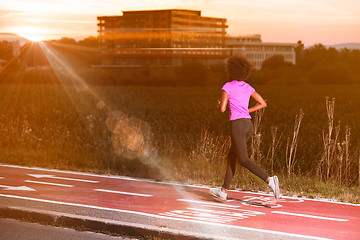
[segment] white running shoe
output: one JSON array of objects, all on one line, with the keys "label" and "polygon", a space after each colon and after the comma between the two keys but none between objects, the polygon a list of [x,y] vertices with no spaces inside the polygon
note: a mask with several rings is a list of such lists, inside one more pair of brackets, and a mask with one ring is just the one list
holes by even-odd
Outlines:
[{"label": "white running shoe", "polygon": [[279,182],[277,176],[272,176],[274,177],[270,177],[270,181],[269,182],[268,187],[274,194],[276,199],[278,199],[280,197],[280,193]]},{"label": "white running shoe", "polygon": [[227,198],[227,193],[225,193],[221,191],[221,187],[217,187],[215,188],[210,188],[210,192],[213,196],[222,200],[226,200]]}]

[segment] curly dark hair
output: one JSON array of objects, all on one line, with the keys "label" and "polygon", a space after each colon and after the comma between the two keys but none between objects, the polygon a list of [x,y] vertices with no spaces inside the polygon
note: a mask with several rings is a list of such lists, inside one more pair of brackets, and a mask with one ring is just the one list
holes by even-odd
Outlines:
[{"label": "curly dark hair", "polygon": [[228,80],[247,80],[247,79],[250,75],[253,69],[253,64],[252,64],[243,56],[231,56],[227,61],[227,70]]}]

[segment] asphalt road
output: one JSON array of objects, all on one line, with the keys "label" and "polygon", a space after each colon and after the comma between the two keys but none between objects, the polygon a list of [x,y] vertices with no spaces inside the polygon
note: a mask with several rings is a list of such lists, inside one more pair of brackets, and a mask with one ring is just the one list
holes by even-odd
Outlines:
[{"label": "asphalt road", "polygon": [[65,240],[63,239],[70,240],[132,240],[136,239],[134,238],[115,237],[99,233],[88,232],[78,231],[71,229],[50,226],[46,226],[35,223],[23,222],[16,220],[10,219],[0,218],[0,239],[3,240]]}]

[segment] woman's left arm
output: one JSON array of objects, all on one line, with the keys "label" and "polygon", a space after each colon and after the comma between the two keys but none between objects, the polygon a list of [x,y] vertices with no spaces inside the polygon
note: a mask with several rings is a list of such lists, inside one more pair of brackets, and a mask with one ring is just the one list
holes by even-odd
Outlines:
[{"label": "woman's left arm", "polygon": [[255,90],[251,95],[251,97],[258,103],[253,107],[249,108],[249,113],[262,109],[266,107],[267,107],[267,103],[265,101],[261,96],[262,95],[258,94]]}]

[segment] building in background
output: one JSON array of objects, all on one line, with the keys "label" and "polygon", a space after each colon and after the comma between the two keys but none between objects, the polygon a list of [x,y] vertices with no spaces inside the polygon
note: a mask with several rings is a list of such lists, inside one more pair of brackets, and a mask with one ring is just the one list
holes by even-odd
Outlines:
[{"label": "building in background", "polygon": [[230,55],[242,55],[247,57],[254,65],[255,69],[261,69],[263,61],[275,55],[280,55],[284,56],[284,61],[294,64],[296,63],[296,56],[295,49],[296,43],[274,43],[262,42],[261,35],[248,35],[250,36],[227,37],[226,43],[226,47],[229,48]]},{"label": "building in background", "polygon": [[227,36],[226,32],[227,26],[227,19],[201,16],[201,11],[194,10],[174,9],[166,10],[124,11],[122,16],[98,16],[98,23],[99,43],[101,54],[100,53],[102,67],[132,67],[155,66],[181,66],[187,61],[199,60],[205,65],[209,65],[223,63],[226,58],[233,55],[241,55],[245,56],[253,63],[256,69],[260,69],[264,60],[276,55],[283,55],[285,61],[295,64],[296,58],[295,47],[297,43],[272,43],[262,42],[261,35],[237,36],[239,37]]},{"label": "building in background", "polygon": [[228,50],[225,49],[226,45],[226,19],[222,18],[205,17],[201,16],[201,11],[177,9],[171,9],[167,10],[127,11],[124,11],[122,16],[98,16],[98,28],[102,62],[103,66],[111,66],[118,67],[125,66],[164,65],[177,66],[181,65],[188,59],[197,59],[209,64],[222,62],[228,55]]}]

